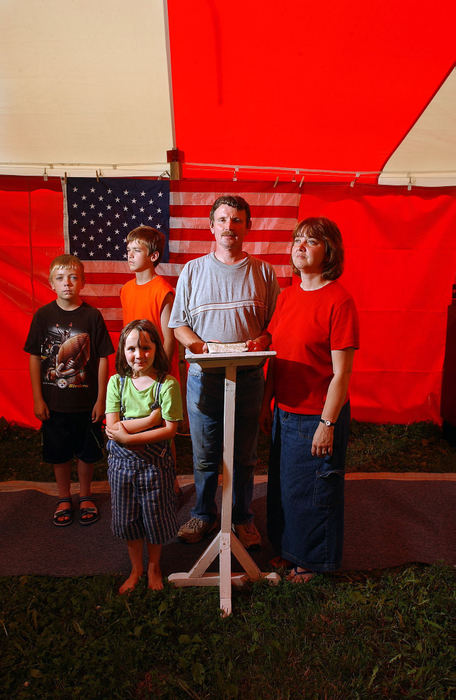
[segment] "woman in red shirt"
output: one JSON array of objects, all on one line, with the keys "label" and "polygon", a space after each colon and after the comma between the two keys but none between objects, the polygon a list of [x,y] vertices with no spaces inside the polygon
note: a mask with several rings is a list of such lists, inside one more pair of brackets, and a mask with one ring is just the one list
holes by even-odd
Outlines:
[{"label": "woman in red shirt", "polygon": [[[308,218],[298,224],[293,233],[291,257],[294,273],[300,276],[301,284],[291,286],[281,293],[268,329],[272,337],[272,348],[278,355],[270,362],[261,419],[263,429],[268,430],[273,424],[268,485],[268,536],[281,557],[294,565],[287,579],[293,582],[308,581],[315,572],[333,571],[340,566],[343,546],[344,471],[350,416],[348,389],[355,349],[359,346],[358,316],[353,299],[337,280],[342,273],[344,255],[341,235],[337,225],[325,218]],[[274,416],[272,421],[270,406],[274,398]]]}]

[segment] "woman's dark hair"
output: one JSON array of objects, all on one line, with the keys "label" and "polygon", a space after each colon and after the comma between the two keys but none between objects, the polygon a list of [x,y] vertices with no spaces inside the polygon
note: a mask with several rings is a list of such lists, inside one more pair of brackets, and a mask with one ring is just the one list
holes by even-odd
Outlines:
[{"label": "woman's dark hair", "polygon": [[121,332],[118,346],[116,354],[115,365],[117,373],[121,376],[132,376],[132,370],[126,361],[125,352],[125,347],[126,339],[131,332],[135,330],[147,333],[156,347],[155,357],[153,366],[159,375],[169,372],[169,362],[166,354],[158,331],[155,325],[151,321],[144,319],[132,321],[125,326]]},{"label": "woman's dark hair", "polygon": [[[344,261],[344,253],[342,237],[339,229],[335,223],[324,217],[310,217],[299,222],[295,228],[292,235],[292,242],[304,235],[309,238],[313,238],[324,242],[325,246],[325,258],[323,263],[322,278],[328,280],[335,280],[340,277],[343,271]],[[291,261],[293,273],[300,276],[300,271],[295,267]]]}]

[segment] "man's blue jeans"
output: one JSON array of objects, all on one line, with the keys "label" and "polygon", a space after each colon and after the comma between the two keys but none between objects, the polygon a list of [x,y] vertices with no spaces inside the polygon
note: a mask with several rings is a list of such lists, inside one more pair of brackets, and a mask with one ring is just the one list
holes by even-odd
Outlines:
[{"label": "man's blue jeans", "polygon": [[[202,372],[197,366],[192,364],[189,369],[187,381],[187,405],[192,443],[196,501],[191,515],[207,521],[213,521],[216,516],[215,496],[218,482],[218,475],[223,453],[224,404],[224,373],[216,373]],[[264,374],[262,368],[246,369],[237,369],[234,450],[233,503],[233,522],[238,524],[247,522],[253,518],[250,508],[253,492],[253,480],[254,470],[257,460],[257,445],[259,425],[259,416],[264,390]]]}]

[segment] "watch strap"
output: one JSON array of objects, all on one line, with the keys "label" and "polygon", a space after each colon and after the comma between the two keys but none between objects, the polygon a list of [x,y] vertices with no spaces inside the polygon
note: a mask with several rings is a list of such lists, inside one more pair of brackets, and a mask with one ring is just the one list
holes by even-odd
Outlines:
[{"label": "watch strap", "polygon": [[323,418],[320,418],[320,422],[328,427],[333,427],[337,424],[334,422],[332,422],[328,420],[324,420]]}]

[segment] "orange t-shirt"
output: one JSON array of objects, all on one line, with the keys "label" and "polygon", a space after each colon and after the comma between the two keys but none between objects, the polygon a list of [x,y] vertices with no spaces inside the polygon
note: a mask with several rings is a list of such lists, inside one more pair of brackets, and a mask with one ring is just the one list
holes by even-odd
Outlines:
[{"label": "orange t-shirt", "polygon": [[[136,319],[148,319],[155,325],[163,343],[163,334],[161,324],[161,315],[164,299],[170,292],[174,300],[175,290],[162,276],[158,275],[144,285],[138,285],[135,278],[127,282],[122,288],[120,294],[123,316],[123,326]],[[180,381],[179,372],[179,363],[177,341],[175,341],[175,347],[170,370],[170,374]]]}]

